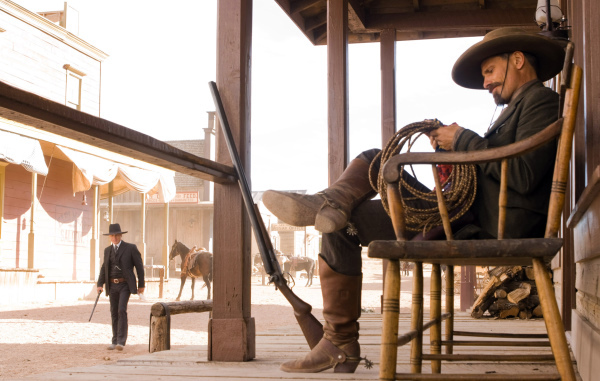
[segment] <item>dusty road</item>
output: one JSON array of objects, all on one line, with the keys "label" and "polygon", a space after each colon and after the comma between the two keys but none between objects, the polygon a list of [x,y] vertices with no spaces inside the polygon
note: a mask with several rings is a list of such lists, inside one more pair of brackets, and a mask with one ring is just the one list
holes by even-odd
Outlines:
[{"label": "dusty road", "polygon": [[[94,300],[84,300],[67,303],[56,302],[40,304],[0,305],[0,380],[18,379],[29,375],[78,366],[91,366],[148,353],[149,318],[151,305],[158,301],[174,301],[179,289],[180,279],[171,279],[162,299],[148,297],[146,301],[142,301],[136,296],[132,296],[128,307],[129,327],[128,342],[123,352],[105,350],[112,338],[108,297],[101,297],[91,322],[88,321]],[[263,286],[259,277],[254,277],[252,284],[252,312],[258,332],[277,327],[296,324],[292,310],[282,295],[271,286]],[[207,343],[208,313],[173,315],[171,326],[171,346],[202,345]],[[381,261],[365,257],[363,263],[364,278],[363,282],[362,303],[364,313],[379,312],[382,276]],[[319,280],[316,276],[311,287],[304,287],[304,281],[299,279],[293,290],[301,298],[311,304],[316,317],[322,320],[322,300]],[[402,280],[402,309],[408,311],[410,300],[410,287],[412,276]],[[206,297],[206,289],[200,289],[202,281],[196,287],[196,298]],[[181,299],[189,299],[191,295],[189,279]]]}]

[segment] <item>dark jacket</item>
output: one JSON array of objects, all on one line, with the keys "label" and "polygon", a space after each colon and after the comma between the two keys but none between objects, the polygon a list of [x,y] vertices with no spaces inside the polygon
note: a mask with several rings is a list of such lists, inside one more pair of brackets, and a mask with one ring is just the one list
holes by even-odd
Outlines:
[{"label": "dark jacket", "polygon": [[[122,241],[116,254],[117,261],[121,264],[118,266],[122,269],[124,277],[127,279],[127,283],[132,294],[137,294],[137,288],[145,288],[144,269],[141,255],[136,245]],[[104,249],[104,261],[100,271],[97,283],[97,287],[105,287],[106,296],[109,294],[110,285],[109,276],[110,270],[108,267],[112,245],[111,245]],[[134,266],[137,274],[137,287],[136,284],[136,277],[133,271]]]},{"label": "dark jacket", "polygon": [[[542,237],[544,233],[556,152],[556,143],[555,141],[523,156],[509,160],[508,167],[508,197],[505,238]],[[559,98],[557,93],[546,87],[539,81],[533,81],[524,85],[520,92],[507,106],[483,138],[469,130],[462,131],[455,141],[453,149],[457,151],[471,151],[507,145],[528,137],[540,131],[558,119]],[[473,208],[483,229],[496,238],[497,232],[499,209],[498,205],[500,174],[501,170],[500,162],[478,165],[477,194]]]}]

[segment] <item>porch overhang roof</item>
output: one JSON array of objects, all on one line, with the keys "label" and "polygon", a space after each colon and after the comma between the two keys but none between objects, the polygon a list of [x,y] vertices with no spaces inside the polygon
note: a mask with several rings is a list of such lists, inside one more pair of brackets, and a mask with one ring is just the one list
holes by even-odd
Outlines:
[{"label": "porch overhang roof", "polygon": [[[348,0],[348,43],[379,42],[381,30],[395,29],[397,41],[478,36],[484,36],[488,31],[502,27],[518,27],[534,31],[538,29],[535,19],[537,0],[386,0]],[[313,45],[327,45],[327,0],[275,0]]]}]

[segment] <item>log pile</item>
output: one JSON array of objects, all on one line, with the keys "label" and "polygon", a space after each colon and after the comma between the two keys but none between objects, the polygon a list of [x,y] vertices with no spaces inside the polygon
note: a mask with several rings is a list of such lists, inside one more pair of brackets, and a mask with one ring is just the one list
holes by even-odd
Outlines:
[{"label": "log pile", "polygon": [[472,308],[471,316],[475,318],[481,318],[487,311],[491,317],[502,318],[517,317],[521,319],[528,319],[534,317],[542,317],[542,313],[536,286],[532,267],[510,266],[500,266],[488,270],[487,281]]}]

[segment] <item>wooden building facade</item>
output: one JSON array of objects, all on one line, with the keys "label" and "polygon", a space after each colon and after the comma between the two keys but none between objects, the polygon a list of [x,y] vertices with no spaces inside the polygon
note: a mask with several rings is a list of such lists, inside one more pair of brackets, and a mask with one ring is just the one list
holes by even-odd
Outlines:
[{"label": "wooden building facade", "polygon": [[[127,177],[146,189],[142,193],[152,193],[160,187],[170,190],[174,173],[143,162],[78,141],[70,134],[59,135],[45,129],[33,118],[19,117],[13,118],[3,114],[0,118],[0,238],[0,303],[7,303],[63,299],[76,300],[95,293],[94,285],[102,260],[101,250],[109,241],[100,235],[109,228],[99,226],[99,198],[108,198],[132,187]],[[11,1],[0,1],[0,45],[2,53],[0,64],[0,80],[8,91],[23,91],[40,101],[56,103],[82,115],[96,116],[100,115],[100,103],[102,62],[108,55],[65,28],[68,6],[62,11],[48,13],[52,20],[28,10]],[[133,241],[145,252],[144,240],[142,235],[139,241]],[[160,203],[164,204],[166,192],[159,191]],[[165,243],[161,242],[159,248],[162,252]],[[113,221],[109,213],[108,221]]]},{"label": "wooden building facade", "polygon": [[[55,145],[51,138],[42,136],[33,128],[1,118],[0,128],[3,132],[4,154],[20,142],[27,142],[40,148],[40,166],[46,165],[47,177],[43,172],[30,172],[21,165],[12,164],[7,160],[0,163],[0,209],[2,220],[0,228],[0,260],[3,302],[55,299],[57,290],[56,281],[60,280],[64,287],[69,281],[76,288],[71,296],[83,297],[88,291],[86,287],[77,287],[78,280],[90,281],[90,245],[94,244],[92,237],[91,203],[82,204],[83,194],[74,195],[72,191],[71,163]],[[2,56],[0,63],[0,79],[10,85],[94,115],[100,113],[100,88],[101,64],[107,55],[44,17],[31,12],[12,2],[2,1],[0,5],[0,41]],[[93,199],[93,192],[88,192],[89,201]],[[20,282],[24,287],[18,289],[14,286]]]},{"label": "wooden building facade", "polygon": [[561,5],[571,27],[571,39],[575,44],[575,53],[574,62],[583,68],[584,76],[574,144],[574,153],[571,164],[570,204],[565,212],[565,224],[563,233],[571,244],[563,250],[563,256],[554,262],[563,270],[555,273],[555,283],[560,291],[556,293],[562,297],[562,312],[567,330],[571,330],[571,346],[576,358],[579,372],[584,380],[594,380],[600,372],[600,280],[600,203],[600,153],[597,147],[600,143],[600,78],[597,74],[600,69],[600,30],[594,26],[600,15],[600,3],[592,0],[562,0]]}]

